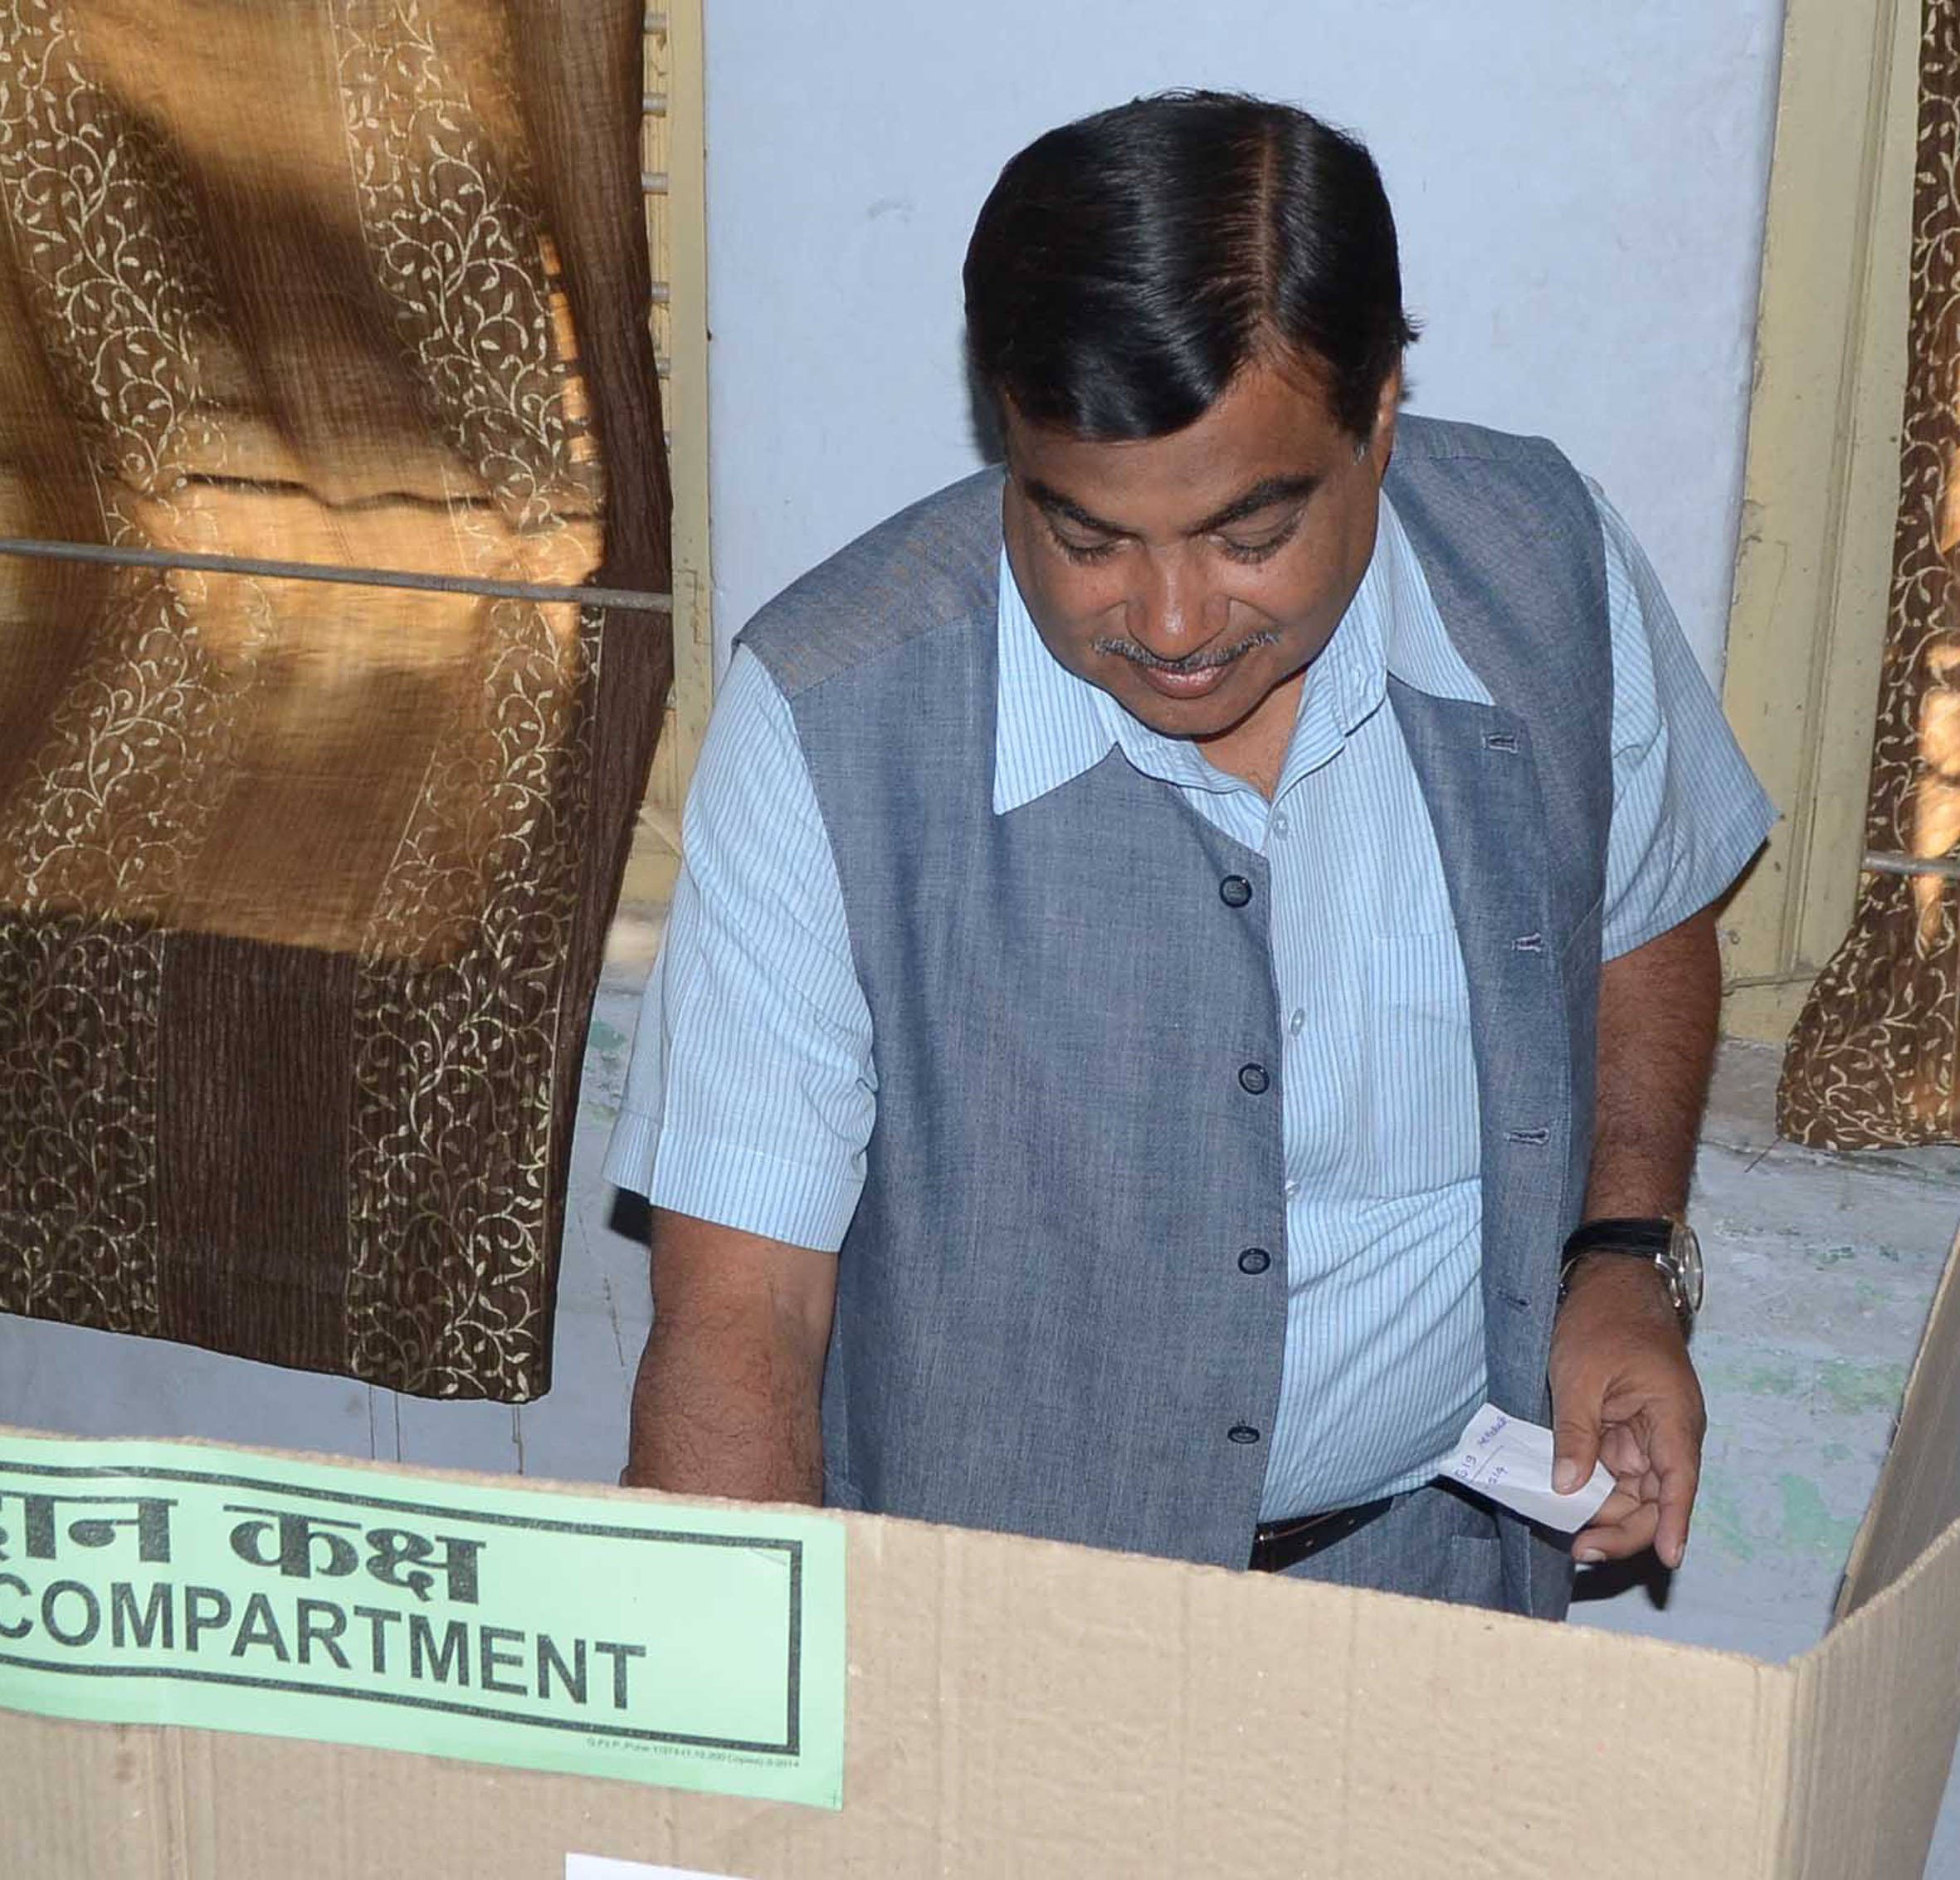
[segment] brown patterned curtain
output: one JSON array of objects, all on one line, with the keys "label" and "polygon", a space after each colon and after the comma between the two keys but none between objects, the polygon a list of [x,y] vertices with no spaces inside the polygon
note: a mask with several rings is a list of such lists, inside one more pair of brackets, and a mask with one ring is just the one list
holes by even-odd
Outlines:
[{"label": "brown patterned curtain", "polygon": [[[558,1245],[586,1019],[671,667],[667,619],[652,611],[0,556],[0,1310],[188,1342],[431,1395],[525,1399],[548,1387]],[[653,358],[638,157],[641,16],[637,0],[0,0],[0,535],[526,583],[666,590],[670,506]]]},{"label": "brown patterned curtain", "polygon": [[1866,828],[1867,852],[1900,872],[1865,873],[1849,936],[1814,985],[1787,1048],[1777,1104],[1781,1133],[1815,1147],[1850,1149],[1919,1144],[1960,1137],[1960,882],[1950,859],[1960,843],[1960,0],[1924,0],[1913,243],[1910,350],[1893,579]]}]

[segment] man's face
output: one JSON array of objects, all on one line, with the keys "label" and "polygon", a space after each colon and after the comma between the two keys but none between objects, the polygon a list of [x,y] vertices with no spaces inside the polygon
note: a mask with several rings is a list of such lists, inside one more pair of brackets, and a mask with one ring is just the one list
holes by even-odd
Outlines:
[{"label": "man's face", "polygon": [[1139,442],[1095,442],[1023,422],[1010,405],[1004,416],[1008,469],[1002,518],[1010,564],[1043,641],[1064,667],[1106,691],[1143,724],[1163,735],[1202,740],[1255,729],[1267,716],[1290,725],[1298,677],[1326,644],[1356,592],[1374,548],[1381,481],[1391,452],[1400,376],[1385,386],[1372,436],[1364,444],[1336,424],[1315,373],[1251,365],[1198,421],[1172,435]]}]

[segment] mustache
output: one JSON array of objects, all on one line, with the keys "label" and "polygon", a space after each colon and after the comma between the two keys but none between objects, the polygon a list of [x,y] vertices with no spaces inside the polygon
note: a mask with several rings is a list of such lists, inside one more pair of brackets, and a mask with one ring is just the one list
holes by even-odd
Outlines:
[{"label": "mustache", "polygon": [[1207,648],[1178,660],[1164,659],[1132,640],[1104,637],[1092,642],[1095,652],[1116,656],[1151,671],[1182,675],[1214,669],[1228,664],[1255,648],[1277,643],[1277,634],[1265,629],[1226,649]]}]

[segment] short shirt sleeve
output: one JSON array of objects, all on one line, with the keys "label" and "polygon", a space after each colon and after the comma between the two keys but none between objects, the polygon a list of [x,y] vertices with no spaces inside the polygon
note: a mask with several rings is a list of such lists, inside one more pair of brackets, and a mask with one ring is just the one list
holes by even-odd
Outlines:
[{"label": "short shirt sleeve", "polygon": [[1595,486],[1593,492],[1602,525],[1614,679],[1611,729],[1614,802],[1607,858],[1602,946],[1607,959],[1628,953],[1709,905],[1735,880],[1777,820],[1777,811],[1750,771],[1650,564],[1622,518]]},{"label": "short shirt sleeve", "polygon": [[759,661],[739,647],[718,698],[683,815],[683,859],[661,946],[642,998],[623,1102],[606,1161],[607,1178],[661,1207],[795,1245],[830,1252],[840,1248],[861,1194],[875,1102],[871,1018],[853,969],[842,888],[788,706]]}]

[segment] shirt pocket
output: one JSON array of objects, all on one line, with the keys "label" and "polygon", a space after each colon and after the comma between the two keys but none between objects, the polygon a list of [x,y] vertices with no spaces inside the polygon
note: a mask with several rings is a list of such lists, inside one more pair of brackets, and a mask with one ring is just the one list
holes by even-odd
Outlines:
[{"label": "shirt pocket", "polygon": [[1450,925],[1426,932],[1384,935],[1372,955],[1372,1060],[1363,1163],[1368,1193],[1378,1199],[1406,1197],[1475,1179],[1480,1171],[1479,1109],[1467,984],[1458,933]]}]

